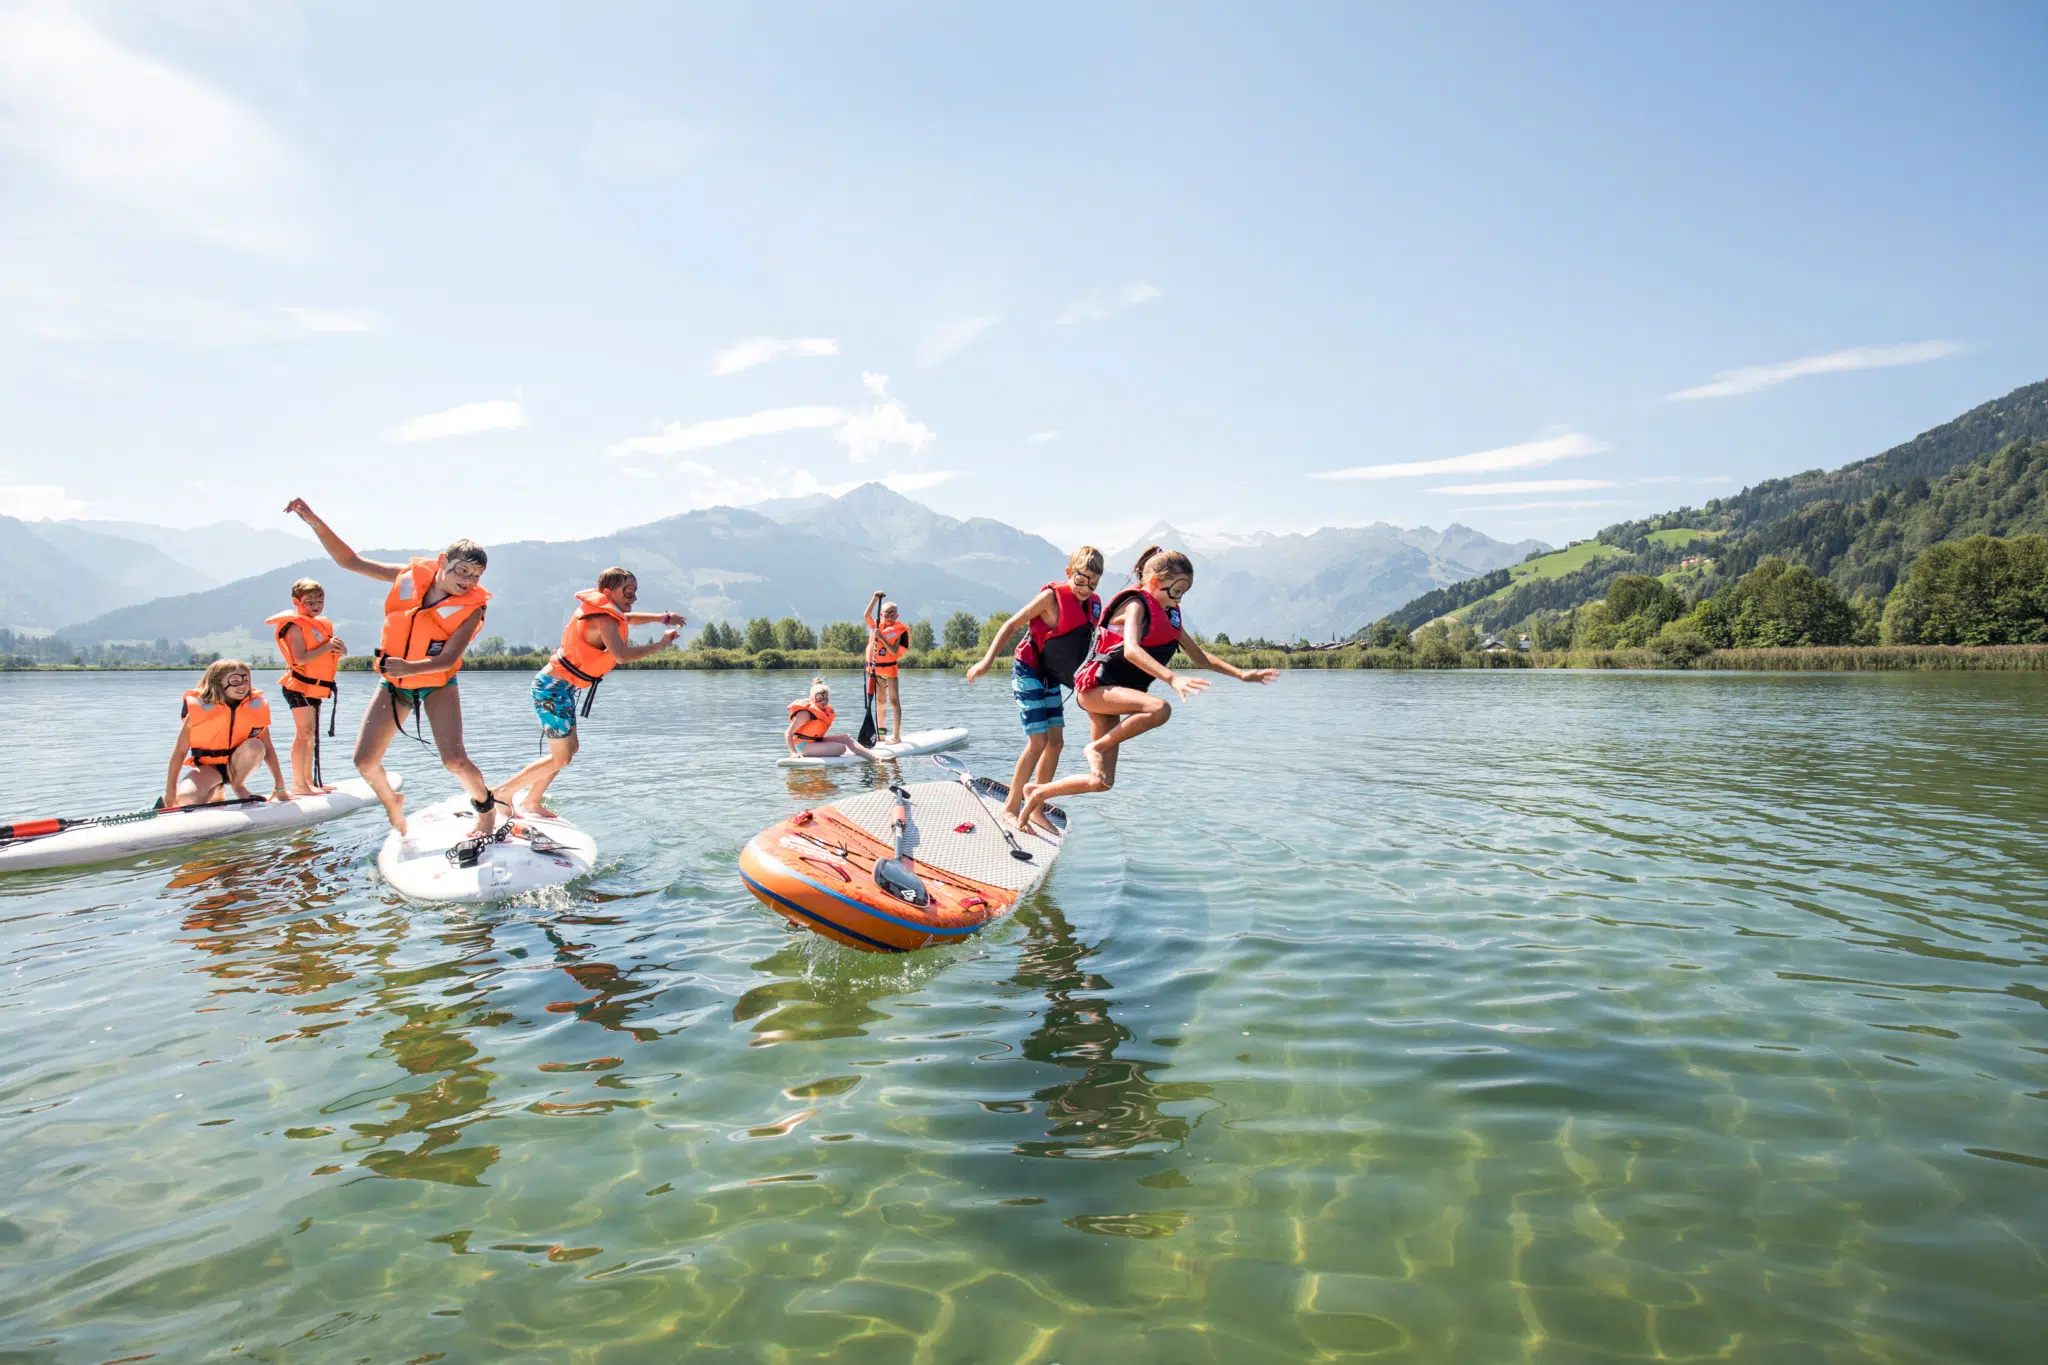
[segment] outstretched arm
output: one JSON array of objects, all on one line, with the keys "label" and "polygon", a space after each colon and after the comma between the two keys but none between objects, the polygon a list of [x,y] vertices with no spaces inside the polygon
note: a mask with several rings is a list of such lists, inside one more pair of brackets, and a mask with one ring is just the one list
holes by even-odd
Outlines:
[{"label": "outstretched arm", "polygon": [[294,498],[284,510],[299,516],[311,528],[330,557],[343,568],[385,582],[395,581],[406,566],[385,564],[364,559],[336,535],[302,498]]},{"label": "outstretched arm", "polygon": [[982,658],[969,668],[966,675],[968,681],[974,681],[987,673],[995,660],[1006,649],[1011,638],[1033,618],[1046,619],[1049,612],[1053,613],[1047,625],[1056,625],[1058,620],[1053,589],[1044,589],[1020,610],[1005,621]]},{"label": "outstretched arm", "polygon": [[[630,645],[616,622],[607,617],[592,620],[587,624],[596,630],[604,647],[621,663],[633,662],[665,649],[679,637],[679,630],[671,629],[656,641],[638,646]],[[671,613],[638,613],[654,621],[660,621]]]},{"label": "outstretched arm", "polygon": [[1121,627],[1125,642],[1123,657],[1126,662],[1168,685],[1182,698],[1207,689],[1208,681],[1184,677],[1174,672],[1138,644],[1146,630],[1146,608],[1143,601],[1134,599],[1126,606]]},{"label": "outstretched arm", "polygon": [[1242,669],[1210,654],[1189,634],[1184,634],[1179,645],[1194,666],[1220,672],[1242,681],[1269,683],[1277,678],[1279,669]]}]

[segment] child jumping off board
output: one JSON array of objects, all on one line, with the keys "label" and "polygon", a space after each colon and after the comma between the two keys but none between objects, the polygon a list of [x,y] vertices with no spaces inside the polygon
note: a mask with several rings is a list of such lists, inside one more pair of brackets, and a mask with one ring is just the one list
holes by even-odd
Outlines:
[{"label": "child jumping off board", "polygon": [[1171,704],[1148,693],[1153,680],[1165,682],[1182,700],[1208,688],[1207,681],[1182,677],[1168,667],[1177,649],[1186,653],[1190,663],[1245,681],[1269,684],[1279,673],[1274,669],[1245,670],[1209,655],[1193,637],[1183,632],[1180,602],[1193,583],[1192,563],[1184,553],[1152,547],[1140,555],[1132,574],[1138,585],[1118,592],[1106,606],[1089,655],[1076,674],[1076,698],[1090,717],[1093,737],[1086,750],[1091,772],[1048,783],[1027,785],[1020,821],[1029,827],[1048,800],[1077,793],[1109,791],[1114,785],[1118,750],[1130,738],[1168,723]]},{"label": "child jumping off board", "polygon": [[[660,624],[677,628],[687,622],[679,613],[632,611],[638,593],[636,576],[623,567],[611,567],[599,574],[596,588],[578,592],[558,649],[533,679],[530,695],[547,743],[547,752],[495,790],[496,799],[515,810],[554,817],[544,800],[548,785],[573,759],[580,748],[577,726],[579,700],[583,716],[588,716],[601,680],[618,664],[636,661],[668,647],[678,638],[679,630],[671,628],[655,642],[634,646],[627,642],[631,625]],[[514,801],[524,791],[524,802]]]},{"label": "child jumping off board", "polygon": [[1082,546],[1068,559],[1066,580],[1048,584],[1000,628],[983,657],[965,674],[970,683],[985,675],[1018,629],[1029,627],[1015,651],[1011,672],[1012,688],[1027,739],[1016,765],[1003,813],[1015,824],[1020,814],[1027,782],[1051,783],[1063,749],[1064,709],[1061,687],[1074,687],[1076,672],[1090,651],[1094,628],[1101,620],[1102,602],[1095,594],[1104,566],[1103,554],[1093,546]]},{"label": "child jumping off board", "polygon": [[171,756],[162,801],[164,807],[193,806],[223,800],[231,788],[237,799],[252,799],[245,783],[260,761],[268,765],[274,784],[271,801],[289,800],[285,779],[268,732],[272,714],[261,693],[252,688],[249,667],[239,660],[225,659],[208,664],[198,688],[185,693],[180,713],[182,722]]},{"label": "child jumping off board", "polygon": [[897,604],[884,601],[885,593],[879,589],[873,595],[863,618],[870,634],[866,657],[874,696],[875,712],[878,723],[885,705],[893,711],[893,723],[888,737],[891,742],[901,741],[902,711],[899,681],[899,662],[908,649],[909,627],[899,621]]},{"label": "child jumping off board", "polygon": [[[291,589],[293,609],[266,617],[266,623],[276,628],[277,645],[287,667],[278,684],[294,720],[294,735],[291,748],[291,794],[300,795],[332,792],[333,787],[322,782],[319,726],[324,703],[337,695],[336,671],[347,650],[324,611],[324,587],[312,578],[300,578]],[[334,716],[328,715],[329,735],[333,734]]]},{"label": "child jumping off board", "polygon": [[873,758],[872,752],[851,736],[831,730],[836,713],[830,702],[830,689],[824,679],[813,677],[807,697],[788,703],[790,719],[785,734],[785,743],[791,754],[800,757],[837,757],[849,751],[864,758]]},{"label": "child jumping off board", "polygon": [[459,780],[479,818],[471,837],[491,835],[499,820],[494,795],[464,748],[462,710],[456,679],[465,650],[482,623],[489,594],[478,585],[489,561],[484,549],[471,541],[457,539],[436,559],[416,558],[401,566],[365,560],[340,539],[302,499],[293,499],[285,509],[304,520],[340,567],[391,585],[384,601],[384,624],[372,667],[382,680],[364,715],[354,754],[355,767],[380,798],[392,826],[402,837],[406,832],[403,797],[391,786],[382,758],[409,714],[424,712],[444,767]]}]

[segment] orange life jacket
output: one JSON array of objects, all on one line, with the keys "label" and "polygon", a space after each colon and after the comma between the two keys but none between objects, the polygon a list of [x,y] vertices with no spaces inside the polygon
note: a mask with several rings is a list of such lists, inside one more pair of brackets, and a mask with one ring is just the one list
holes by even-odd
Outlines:
[{"label": "orange life jacket", "polygon": [[[439,656],[453,633],[475,612],[480,618],[490,594],[479,586],[426,606],[425,601],[440,570],[439,560],[415,558],[393,583],[384,602],[385,618],[380,643],[380,654],[414,662]],[[396,684],[409,689],[437,687],[452,679],[461,666],[459,661],[445,670],[414,674],[398,680]]]},{"label": "orange life jacket", "polygon": [[552,675],[577,687],[592,686],[617,666],[618,658],[603,644],[592,644],[587,640],[585,623],[593,619],[609,617],[617,623],[623,639],[630,627],[626,615],[611,603],[603,589],[594,588],[577,592],[575,611],[562,634],[560,647],[550,659],[547,669]]},{"label": "orange life jacket", "polygon": [[185,692],[180,714],[187,726],[188,762],[194,766],[215,766],[225,772],[229,757],[242,742],[271,723],[271,712],[261,693],[252,689],[246,698],[238,703],[225,702],[209,704],[203,700],[201,692],[195,689]]},{"label": "orange life jacket", "polygon": [[266,618],[266,623],[275,627],[281,654],[287,658],[286,671],[279,680],[279,687],[313,699],[324,699],[331,696],[340,658],[332,653],[322,653],[307,659],[300,665],[292,665],[283,647],[286,634],[291,627],[298,626],[307,642],[307,653],[318,650],[334,638],[335,632],[331,619],[325,616],[308,616],[291,609]]},{"label": "orange life jacket", "polygon": [[811,719],[797,723],[796,734],[798,738],[807,741],[821,740],[831,732],[831,727],[837,711],[828,704],[816,703],[807,698],[789,704],[788,709],[793,717],[801,713],[808,713]]},{"label": "orange life jacket", "polygon": [[866,658],[870,664],[886,666],[896,664],[908,649],[909,627],[900,622],[883,623],[869,615],[865,619],[872,632]]}]

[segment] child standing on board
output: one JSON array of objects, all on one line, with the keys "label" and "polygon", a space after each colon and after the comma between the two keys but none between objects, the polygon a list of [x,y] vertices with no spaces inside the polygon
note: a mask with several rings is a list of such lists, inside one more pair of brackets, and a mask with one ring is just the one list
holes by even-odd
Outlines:
[{"label": "child standing on board", "polygon": [[206,666],[199,688],[185,692],[180,712],[182,722],[171,757],[161,804],[165,807],[193,806],[223,800],[231,788],[237,799],[252,799],[245,783],[260,761],[267,764],[274,782],[271,801],[288,801],[287,786],[268,732],[272,714],[261,693],[252,688],[249,667],[239,660],[223,659]]},{"label": "child standing on board", "polygon": [[[276,628],[277,645],[287,667],[278,684],[294,720],[294,735],[291,749],[292,795],[332,792],[333,787],[322,783],[319,737],[319,726],[324,703],[336,695],[336,671],[347,649],[336,634],[331,620],[324,616],[324,587],[312,578],[300,578],[291,589],[293,609],[266,617],[266,623]],[[329,716],[329,735],[333,733],[333,716]]]},{"label": "child standing on board", "polygon": [[878,723],[885,705],[893,710],[893,722],[889,736],[889,742],[901,741],[902,715],[898,670],[899,662],[908,649],[909,628],[898,619],[898,609],[896,603],[884,601],[885,592],[876,590],[863,617],[871,634],[866,655]]},{"label": "child standing on board", "polygon": [[1080,793],[1108,791],[1113,787],[1119,746],[1134,736],[1168,723],[1171,704],[1148,693],[1154,680],[1164,682],[1183,700],[1208,687],[1207,682],[1175,674],[1169,665],[1177,649],[1186,653],[1190,663],[1245,681],[1269,684],[1279,673],[1274,669],[1245,670],[1209,655],[1193,637],[1183,632],[1180,602],[1193,583],[1193,566],[1185,554],[1154,546],[1140,555],[1132,573],[1138,585],[1118,592],[1106,606],[1089,655],[1076,674],[1076,698],[1090,718],[1093,737],[1086,750],[1090,773],[1026,787],[1021,822],[1029,826],[1049,799]]},{"label": "child standing on board", "polygon": [[830,689],[824,679],[813,677],[807,697],[790,703],[788,707],[790,718],[785,734],[785,743],[791,754],[800,757],[836,757],[850,751],[864,758],[873,758],[873,753],[851,736],[831,729],[837,713],[830,703]]},{"label": "child standing on board", "polygon": [[1019,818],[1027,782],[1051,783],[1063,748],[1064,708],[1061,687],[1074,687],[1076,672],[1088,654],[1103,605],[1095,593],[1105,564],[1102,553],[1094,547],[1083,545],[1069,558],[1065,581],[1048,584],[1001,627],[983,657],[967,670],[970,683],[985,675],[1019,627],[1029,627],[1016,649],[1011,670],[1012,687],[1027,738],[1016,764],[1004,813],[1013,823]]},{"label": "child standing on board", "polygon": [[478,585],[489,559],[483,548],[468,540],[456,540],[436,559],[416,558],[401,566],[362,559],[323,522],[303,499],[294,498],[285,508],[308,524],[332,558],[343,568],[391,585],[384,602],[384,624],[372,667],[382,680],[364,716],[354,754],[355,766],[378,796],[395,831],[406,834],[403,797],[393,788],[383,764],[384,753],[410,713],[424,712],[444,767],[460,782],[479,818],[471,837],[490,835],[499,821],[494,795],[464,748],[462,710],[456,679],[464,652],[483,621],[489,594]]},{"label": "child standing on board", "polygon": [[[636,646],[627,643],[631,625],[660,624],[677,628],[687,621],[674,612],[634,612],[638,579],[624,567],[611,567],[599,574],[596,588],[580,591],[556,652],[534,678],[530,693],[549,751],[496,789],[497,800],[516,810],[552,817],[556,814],[543,803],[548,785],[571,761],[580,748],[577,725],[579,699],[583,716],[588,716],[600,682],[617,664],[637,661],[670,646],[680,632],[671,628],[655,642]],[[522,790],[526,800],[514,804]]]}]

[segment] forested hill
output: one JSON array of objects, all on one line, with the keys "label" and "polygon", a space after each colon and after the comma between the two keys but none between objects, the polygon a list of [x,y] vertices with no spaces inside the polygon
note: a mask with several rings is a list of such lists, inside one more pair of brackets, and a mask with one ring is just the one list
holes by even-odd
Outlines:
[{"label": "forested hill", "polygon": [[1596,539],[1517,565],[1506,579],[1499,573],[1454,584],[1412,602],[1386,619],[1385,630],[1408,630],[1449,613],[1487,632],[1523,628],[1539,613],[1559,612],[1603,598],[1616,576],[1657,575],[1694,600],[1705,596],[1774,555],[1830,579],[1842,594],[1880,606],[1916,555],[1931,544],[1982,534],[2001,536],[2048,530],[2048,381],[2027,385],[1876,456],[1830,471],[1815,471],[1759,483],[1727,498],[1604,529]]}]

